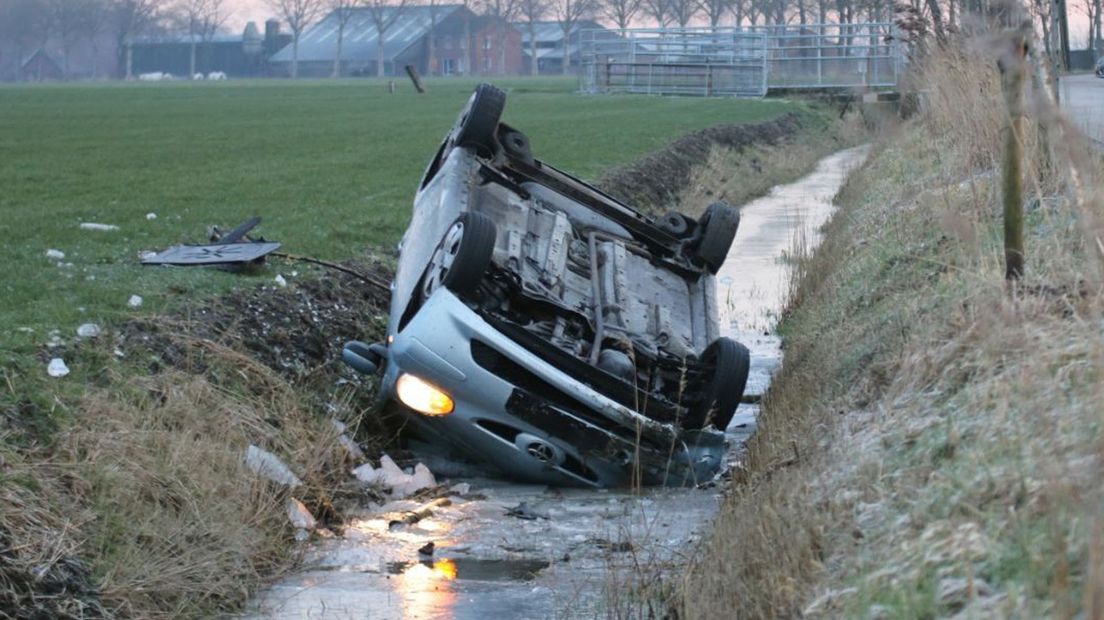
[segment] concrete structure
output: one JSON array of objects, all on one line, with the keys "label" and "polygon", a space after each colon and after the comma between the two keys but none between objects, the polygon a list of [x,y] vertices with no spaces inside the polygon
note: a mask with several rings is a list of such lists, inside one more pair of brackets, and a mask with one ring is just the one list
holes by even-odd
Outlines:
[{"label": "concrete structure", "polygon": [[[384,21],[391,20],[394,11],[400,12],[391,25],[384,31],[382,57],[380,58],[379,36],[371,9],[355,8],[342,34],[341,75],[372,76],[377,74],[377,64],[382,61],[385,75],[401,75],[405,65],[413,65],[423,74],[436,75],[521,73],[520,35],[501,19],[476,15],[462,5],[439,5],[434,7],[424,6],[389,7],[383,14]],[[299,42],[299,76],[323,77],[332,75],[336,58],[339,24],[336,13],[331,13],[304,33]],[[271,58],[270,67],[273,75],[290,75],[292,49],[288,45]],[[435,50],[434,59],[429,58],[431,41]]]}]

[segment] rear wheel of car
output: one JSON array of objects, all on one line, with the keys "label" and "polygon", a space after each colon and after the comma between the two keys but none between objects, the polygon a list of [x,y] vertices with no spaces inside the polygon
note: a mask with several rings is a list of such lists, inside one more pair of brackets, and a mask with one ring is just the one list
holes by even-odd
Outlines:
[{"label": "rear wheel of car", "polygon": [[699,390],[700,399],[696,405],[690,409],[684,421],[684,427],[694,429],[704,428],[711,425],[722,431],[727,428],[743,396],[750,369],[750,354],[745,346],[729,338],[721,337],[709,345],[702,354],[701,359],[703,366],[710,369],[695,387]]},{"label": "rear wheel of car", "polygon": [[492,220],[479,213],[469,212],[461,215],[448,229],[431,258],[421,285],[422,299],[428,299],[439,287],[445,287],[460,297],[467,298],[474,296],[491,261],[496,237],[496,228]]},{"label": "rear wheel of car", "polygon": [[523,133],[517,130],[509,129],[501,133],[499,137],[499,141],[508,155],[515,159],[523,161],[530,164],[534,162],[528,137]]},{"label": "rear wheel of car", "polygon": [[665,214],[656,220],[656,224],[660,229],[676,237],[680,238],[687,237],[690,230],[690,222],[686,216],[680,213],[672,211]]},{"label": "rear wheel of car", "polygon": [[455,145],[473,148],[481,155],[489,156],[494,153],[496,131],[505,106],[506,96],[504,92],[490,84],[482,83],[475,89],[461,113],[454,127],[451,142]]},{"label": "rear wheel of car", "polygon": [[710,205],[703,216],[699,220],[699,238],[694,251],[694,257],[706,267],[710,273],[716,274],[725,261],[739,226],[739,214],[734,208],[723,202],[718,202]]}]

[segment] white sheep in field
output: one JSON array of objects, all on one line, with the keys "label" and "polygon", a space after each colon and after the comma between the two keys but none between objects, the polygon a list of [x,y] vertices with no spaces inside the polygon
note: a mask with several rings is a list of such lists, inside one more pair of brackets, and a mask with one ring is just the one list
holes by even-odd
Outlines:
[{"label": "white sheep in field", "polygon": [[204,74],[202,73],[196,72],[192,77],[193,80],[204,80],[205,78]]},{"label": "white sheep in field", "polygon": [[165,78],[162,72],[149,72],[147,73],[143,73],[138,76],[139,81],[159,81]]},{"label": "white sheep in field", "polygon": [[207,78],[209,80],[215,80],[219,81],[228,79],[226,73],[218,71],[208,73]]}]

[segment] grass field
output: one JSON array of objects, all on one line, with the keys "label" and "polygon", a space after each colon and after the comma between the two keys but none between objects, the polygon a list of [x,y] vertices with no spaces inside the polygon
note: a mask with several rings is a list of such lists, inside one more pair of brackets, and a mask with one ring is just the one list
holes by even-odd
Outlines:
[{"label": "grass field", "polygon": [[[37,350],[55,328],[67,339],[81,322],[106,322],[126,314],[129,295],[138,294],[146,300],[141,312],[155,312],[185,296],[209,294],[248,280],[214,270],[140,267],[137,254],[182,242],[202,242],[208,225],[232,226],[256,214],[265,219],[258,234],[284,243],[286,251],[329,259],[344,259],[372,247],[388,247],[397,241],[407,223],[412,193],[425,164],[476,82],[463,80],[430,81],[428,95],[418,95],[404,82],[394,95],[379,81],[258,82],[77,85],[0,88],[0,232],[4,237],[0,258],[9,273],[0,292],[0,351],[6,364]],[[587,179],[635,158],[688,131],[717,124],[761,121],[796,106],[787,102],[676,98],[578,96],[570,79],[513,79],[500,81],[511,92],[504,120],[528,132],[537,155]],[[114,223],[120,231],[102,232],[79,230],[80,222]],[[64,261],[48,259],[48,248],[65,252]]]}]

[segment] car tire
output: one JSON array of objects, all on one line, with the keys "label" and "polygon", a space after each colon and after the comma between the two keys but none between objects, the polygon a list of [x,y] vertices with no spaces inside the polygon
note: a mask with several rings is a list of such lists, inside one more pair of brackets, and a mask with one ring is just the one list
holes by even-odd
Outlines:
[{"label": "car tire", "polygon": [[461,215],[448,229],[432,255],[420,287],[422,299],[428,299],[439,287],[445,287],[461,298],[472,298],[478,290],[484,275],[491,262],[496,238],[496,227],[492,220],[486,216],[475,212],[468,212]]},{"label": "car tire", "polygon": [[461,112],[453,130],[452,141],[454,145],[475,149],[481,156],[490,156],[494,154],[496,144],[495,137],[499,122],[505,106],[506,96],[503,91],[488,83],[483,83],[478,85]]},{"label": "car tire", "polygon": [[694,258],[706,267],[710,273],[716,274],[724,262],[738,230],[740,219],[738,211],[722,201],[709,205],[704,214],[699,220],[698,240],[694,249]]},{"label": "car tire", "polygon": [[743,344],[722,336],[706,347],[701,356],[702,365],[712,366],[712,371],[703,377],[697,387],[700,391],[700,400],[686,415],[683,426],[689,429],[699,429],[712,425],[722,431],[726,429],[743,397],[750,369],[750,353]]},{"label": "car tire", "polygon": [[531,164],[535,161],[532,155],[530,143],[528,137],[523,133],[516,130],[510,129],[501,133],[499,141],[506,153],[512,158]]},{"label": "car tire", "polygon": [[671,235],[677,238],[681,238],[688,237],[691,228],[689,219],[681,213],[672,211],[661,216],[656,222],[657,227]]}]

